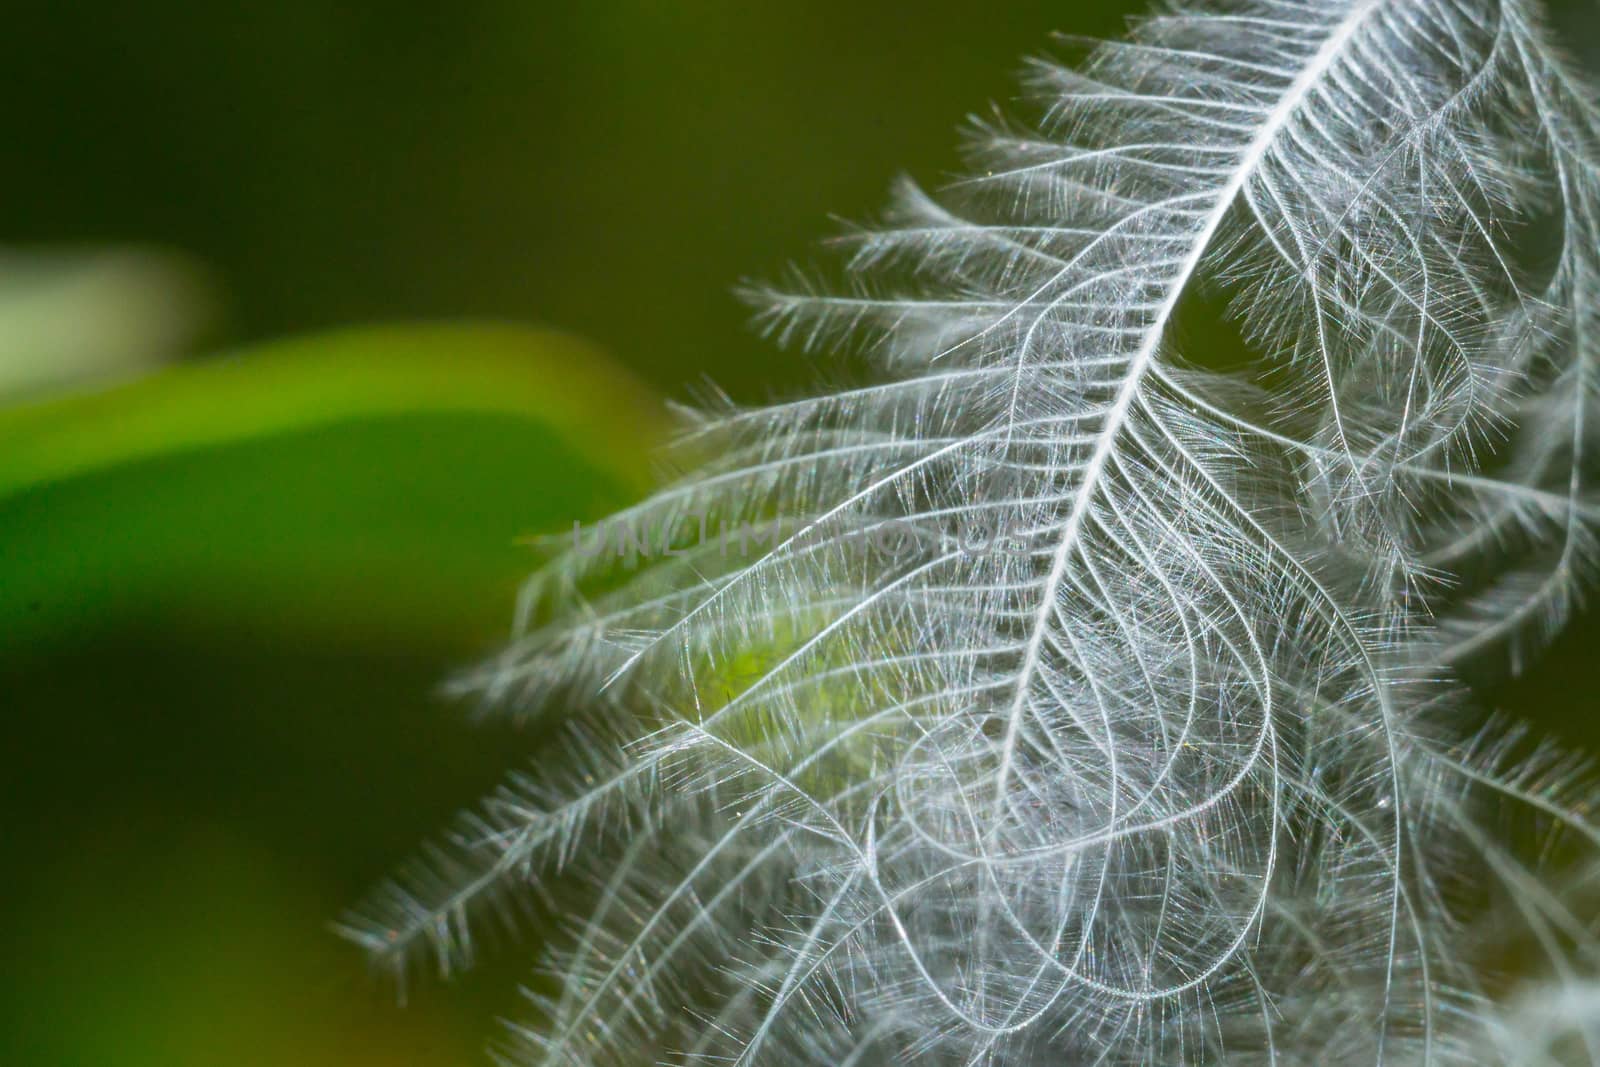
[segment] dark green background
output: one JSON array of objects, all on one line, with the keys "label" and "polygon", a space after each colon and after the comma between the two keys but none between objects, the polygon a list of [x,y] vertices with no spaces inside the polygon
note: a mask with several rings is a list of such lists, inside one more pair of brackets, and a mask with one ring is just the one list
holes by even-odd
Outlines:
[{"label": "dark green background", "polygon": [[[156,2],[11,5],[0,45],[0,243],[140,242],[183,249],[211,269],[227,304],[215,347],[337,325],[394,319],[484,317],[552,325],[588,338],[669,396],[702,375],[751,400],[807,380],[811,368],[750,336],[730,290],[743,276],[773,274],[843,217],[868,216],[901,169],[934,183],[957,165],[954,131],[963,115],[1008,98],[1018,57],[1045,48],[1049,32],[1117,33],[1125,3],[815,0],[786,4],[725,0],[467,0],[447,5],[286,0],[250,5]],[[11,1064],[434,1064],[476,1062],[492,1016],[518,1012],[511,989],[526,960],[513,952],[459,990],[422,989],[405,1011],[322,926],[416,842],[523,758],[528,741],[507,728],[475,726],[433,695],[437,681],[498,639],[525,559],[512,538],[612,506],[630,490],[535,427],[433,415],[144,462],[131,471],[37,489],[0,507],[0,551],[49,542],[66,514],[91,546],[97,521],[121,562],[78,598],[69,627],[28,628],[0,640],[0,692],[10,753],[0,780],[7,873],[0,882],[0,1061]],[[152,595],[144,578],[250,530],[267,562],[331,528],[346,538],[363,511],[344,489],[366,473],[375,514],[403,496],[411,524],[372,536],[422,574],[465,568],[485,594],[477,611],[453,606],[438,628],[384,627],[360,586],[304,586],[304,611],[240,609],[254,586],[236,571],[203,572],[199,598]],[[1584,623],[1535,674],[1500,700],[1595,744],[1594,629]],[[1567,40],[1600,40],[1600,4],[1572,4]]]},{"label": "dark green background", "polygon": [[829,213],[857,217],[879,206],[887,183],[902,167],[934,179],[955,165],[952,132],[963,116],[1011,93],[1008,77],[1023,54],[1043,48],[1052,31],[1116,33],[1130,4],[1029,0],[987,5],[953,2],[666,0],[469,0],[445,5],[284,0],[251,6],[158,0],[145,4],[34,5],[28,30],[1,40],[0,189],[9,240],[137,238],[175,244],[213,265],[228,284],[235,330],[251,336],[395,316],[489,314],[553,323],[593,338],[669,390],[704,372],[746,393],[795,374],[742,331],[743,314],[728,292],[742,276],[776,270],[829,228]]}]

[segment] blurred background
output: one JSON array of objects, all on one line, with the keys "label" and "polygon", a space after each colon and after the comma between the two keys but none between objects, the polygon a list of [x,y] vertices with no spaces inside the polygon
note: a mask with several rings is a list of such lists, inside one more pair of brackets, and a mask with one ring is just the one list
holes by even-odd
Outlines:
[{"label": "blurred background", "polygon": [[[965,114],[1008,99],[1019,56],[1046,48],[1051,30],[1112,35],[1137,3],[832,0],[780,5],[716,0],[462,0],[450,5],[289,0],[254,4],[28,4],[8,14],[0,66],[0,687],[12,752],[5,770],[0,1061],[30,1065],[476,1064],[495,1017],[520,1014],[514,989],[530,953],[503,952],[450,988],[423,982],[405,1007],[326,926],[421,839],[526,759],[530,741],[507,726],[477,724],[436,694],[443,678],[491,648],[507,630],[516,584],[530,560],[518,536],[561,529],[624,503],[647,483],[661,400],[706,377],[745,401],[795,389],[813,369],[751,336],[731,289],[742,277],[775,274],[844,218],[870,216],[902,169],[934,184],[958,166],[954,132]],[[1484,697],[1600,748],[1591,663],[1596,628],[1586,621],[1533,673]],[[1600,41],[1600,5],[1575,3],[1563,14],[1568,41]]]}]

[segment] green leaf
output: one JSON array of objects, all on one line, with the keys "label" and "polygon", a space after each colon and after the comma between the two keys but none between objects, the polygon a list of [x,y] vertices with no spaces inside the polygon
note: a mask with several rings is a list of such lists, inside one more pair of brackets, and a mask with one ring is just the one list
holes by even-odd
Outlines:
[{"label": "green leaf", "polygon": [[503,326],[427,326],[366,329],[285,342],[156,374],[124,387],[0,412],[0,619],[10,651],[66,633],[125,623],[260,627],[314,639],[427,641],[481,645],[503,632],[518,581],[531,564],[517,537],[596,517],[638,495],[664,423],[659,404],[594,350],[565,336]]}]

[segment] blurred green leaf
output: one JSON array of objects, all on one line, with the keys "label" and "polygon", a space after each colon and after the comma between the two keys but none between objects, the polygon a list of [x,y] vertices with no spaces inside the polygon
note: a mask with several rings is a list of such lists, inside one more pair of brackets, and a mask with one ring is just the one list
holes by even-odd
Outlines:
[{"label": "blurred green leaf", "polygon": [[161,617],[348,640],[398,637],[481,643],[502,631],[519,578],[531,562],[516,537],[597,516],[638,494],[663,423],[660,408],[645,391],[588,346],[567,337],[509,326],[380,327],[297,340],[166,371],[123,387],[0,412],[0,619],[11,646],[137,618]]}]

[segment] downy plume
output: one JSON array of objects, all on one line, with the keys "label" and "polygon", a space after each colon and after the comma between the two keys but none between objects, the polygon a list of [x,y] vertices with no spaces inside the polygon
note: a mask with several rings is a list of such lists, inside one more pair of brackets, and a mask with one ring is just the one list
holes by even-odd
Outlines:
[{"label": "downy plume", "polygon": [[[629,529],[752,531],[736,551],[705,537],[629,563],[561,534],[525,592],[515,639],[464,683],[490,705],[555,723],[553,749],[345,923],[385,966],[466,966],[483,925],[565,921],[502,1055],[511,1064],[1394,1064],[1600,1062],[1594,915],[1552,870],[1534,870],[1504,828],[1523,816],[1546,857],[1576,870],[1600,833],[1584,816],[1576,764],[1509,723],[1481,732],[1453,682],[1459,671],[1518,665],[1564,624],[1595,564],[1596,359],[1600,357],[1600,111],[1549,39],[1532,0],[1221,0],[1170,7],[1069,65],[1038,61],[1026,76],[1038,113],[1026,127],[1000,118],[970,131],[974,176],[935,196],[904,182],[882,223],[841,237],[838,274],[750,293],[769,332],[790,346],[862,353],[869,383],[753,410],[722,403],[693,416],[679,448],[690,473],[613,521]],[[1238,372],[1186,363],[1180,321],[1207,293],[1231,300]],[[1535,948],[1525,987],[1504,972],[1511,944]],[[1567,1031],[1543,1045],[1516,1036],[1557,1016]]]}]

